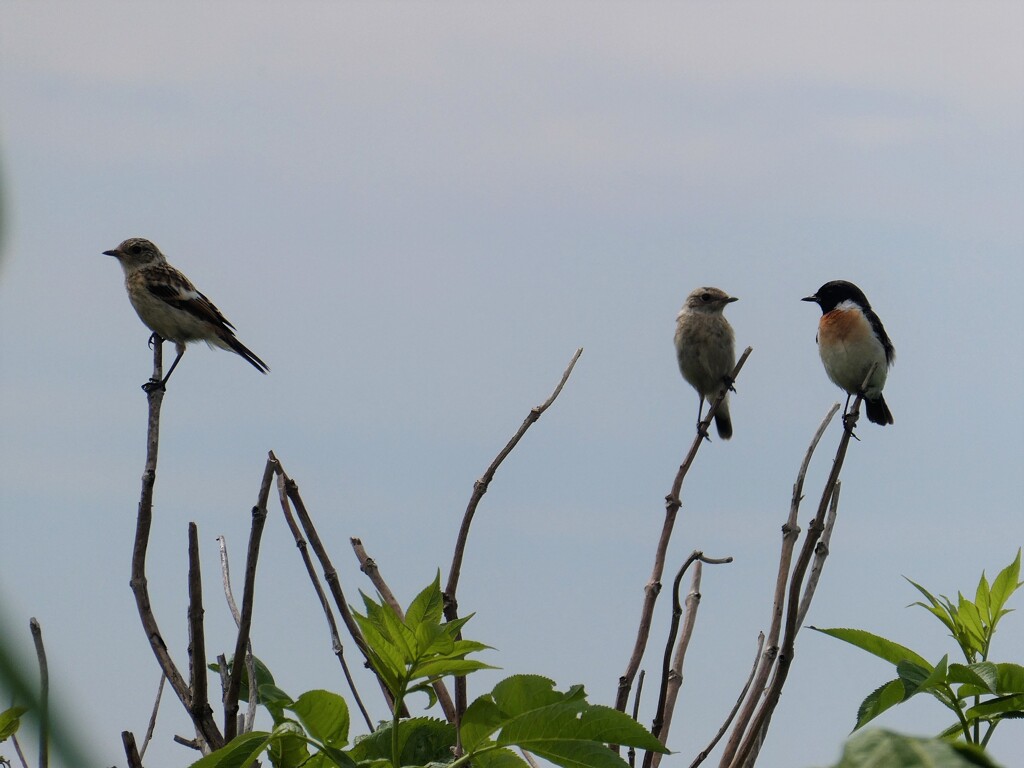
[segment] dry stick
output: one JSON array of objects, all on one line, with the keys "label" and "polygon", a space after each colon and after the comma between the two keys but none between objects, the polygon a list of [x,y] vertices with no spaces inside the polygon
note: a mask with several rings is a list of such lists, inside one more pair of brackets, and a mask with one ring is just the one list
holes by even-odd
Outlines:
[{"label": "dry stick", "polygon": [[[679,570],[673,582],[673,613],[663,657],[662,674],[657,708],[651,732],[662,744],[666,743],[672,715],[682,678],[682,667],[695,622],[700,596],[699,590],[702,571],[701,563],[723,564],[732,562],[732,557],[718,558],[709,558],[696,549],[687,559]],[[686,600],[689,608],[674,659],[672,653],[683,610],[679,597],[681,581],[690,565],[696,563],[690,591]],[[643,766],[647,768],[657,764],[656,752],[648,751],[645,755]]]},{"label": "dry stick", "polygon": [[705,749],[700,752],[691,764],[689,768],[697,768],[717,745],[728,729],[747,695],[758,668],[766,635],[759,633],[756,653],[754,662],[747,680],[741,691],[739,696],[730,713],[715,736]]},{"label": "dry stick", "polygon": [[829,544],[836,519],[841,487],[841,481],[837,481],[830,504],[821,538],[815,548],[815,559],[810,571],[801,601],[797,618],[797,626],[803,626],[804,621],[819,580],[824,563],[829,553]]},{"label": "dry stick", "polygon": [[[360,539],[354,537],[349,539],[360,565],[360,570],[366,574],[382,598],[392,609],[400,619],[404,621],[404,611],[398,603],[393,593],[381,575],[375,561],[367,554]],[[440,706],[449,723],[455,723],[455,708],[447,687],[441,679],[432,684]]]},{"label": "dry stick", "polygon": [[[619,679],[615,709],[625,712],[631,686],[640,665],[649,637],[655,602],[661,589],[661,582],[668,545],[681,502],[679,497],[684,479],[701,445],[707,437],[707,429],[729,389],[724,387],[711,404],[708,413],[698,427],[698,432],[676,476],[669,494],[666,498],[666,516],[658,543],[651,577],[646,585],[636,641],[625,672]],[[752,351],[752,347],[747,347],[729,376],[732,381],[736,380],[739,373]]]},{"label": "dry stick", "polygon": [[[242,610],[231,667],[231,671],[228,687],[224,694],[224,732],[226,741],[233,739],[237,732],[238,699],[244,665],[238,661],[244,658],[249,641],[254,598],[255,577],[262,533],[267,515],[267,503],[277,463],[269,457],[265,467],[259,492],[257,505],[252,508],[252,522],[245,569]],[[255,680],[250,679],[250,688],[255,685]]]},{"label": "dry stick", "polygon": [[[293,515],[286,491],[287,476],[280,469],[277,474],[277,483],[280,502],[286,522],[293,537],[327,621],[331,638],[332,650],[341,665],[344,676],[367,726],[368,730],[373,730],[372,721],[362,701],[344,656],[344,648],[341,642],[333,612],[321,585],[308,551],[308,545]],[[269,455],[274,457],[273,451]]]},{"label": "dry stick", "polygon": [[747,725],[753,716],[758,700],[765,688],[779,650],[778,646],[784,612],[786,588],[789,577],[793,551],[800,532],[798,516],[807,471],[813,455],[830,422],[840,406],[837,402],[829,410],[816,431],[803,458],[793,489],[789,514],[782,528],[782,542],[772,610],[772,616],[767,639],[760,662],[756,668],[755,681],[752,686],[747,685],[751,693],[744,703],[735,728],[726,744],[720,762],[720,768],[730,765],[733,757],[741,742]]},{"label": "dry stick", "polygon": [[878,363],[871,366],[849,413],[843,415],[844,429],[833,465],[825,485],[815,517],[810,525],[799,556],[791,576],[787,597],[787,607],[782,647],[776,661],[774,673],[762,703],[748,728],[747,733],[733,763],[734,768],[753,765],[767,731],[773,712],[777,705],[793,659],[796,635],[799,629],[797,619],[800,607],[800,595],[805,575],[816,545],[824,528],[824,518],[834,492],[858,418],[864,390]]},{"label": "dry stick", "polygon": [[[365,640],[354,619],[341,587],[338,575],[314,526],[299,492],[296,482],[287,476],[279,462],[278,471],[284,478],[284,490],[294,509],[305,535],[320,563],[328,586],[337,609],[349,633],[366,661],[366,667],[373,671],[370,661],[371,655]],[[384,681],[374,672],[389,710],[393,710],[394,698]],[[400,716],[407,717],[409,711],[402,705]]]},{"label": "dry stick", "polygon": [[141,757],[137,748],[133,732],[127,731],[122,731],[122,741],[128,764],[128,768],[143,768]]},{"label": "dry stick", "polygon": [[[152,609],[145,572],[145,563],[152,521],[152,510],[159,441],[159,428],[160,410],[164,393],[163,388],[155,388],[147,393],[148,403],[148,421],[146,459],[137,518],[137,526],[133,549],[130,585],[134,595],[141,622],[159,666],[186,711],[192,713],[192,693],[187,683],[172,659],[159,629]],[[197,732],[209,751],[224,745],[224,740],[212,716],[212,712],[194,723]],[[162,378],[162,340],[158,340],[153,344],[154,356],[153,378],[158,381]]]},{"label": "dry stick", "polygon": [[47,768],[48,764],[49,736],[50,725],[49,721],[48,692],[49,685],[48,666],[42,636],[41,627],[37,619],[33,617],[30,620],[30,630],[34,643],[40,675],[39,722],[40,731],[39,764],[40,768]]},{"label": "dry stick", "polygon": [[[256,675],[255,660],[252,653],[252,645],[251,640],[246,643],[245,660],[245,667],[249,682],[248,689],[248,702],[244,723],[241,729],[242,734],[252,732],[258,701],[258,685]],[[237,628],[241,627],[241,614],[234,599],[230,576],[229,558],[226,545],[226,538],[218,535],[217,539],[220,557],[222,580],[226,601]],[[222,691],[227,689],[225,684]]]},{"label": "dry stick", "polygon": [[204,611],[202,599],[202,588],[197,527],[193,521],[188,524],[188,586],[189,604],[187,613],[189,641],[188,649],[189,669],[189,686],[192,693],[189,715],[194,722],[199,722],[204,718],[213,716],[208,697],[208,684],[204,626],[203,621]]},{"label": "dry stick", "polygon": [[[638,714],[645,677],[645,670],[641,669],[637,679],[637,684],[632,715],[633,719],[639,722]],[[627,758],[630,768],[633,768],[635,764],[635,748],[631,745],[627,751]]]},{"label": "dry stick", "polygon": [[[153,736],[165,682],[166,680],[165,676],[161,674],[158,686],[158,690],[142,747],[139,753],[140,759],[144,757]],[[134,745],[134,735],[132,735],[132,741]]]},{"label": "dry stick", "polygon": [[[456,595],[464,553],[472,520],[479,504],[500,465],[516,446],[528,430],[553,403],[562,390],[584,348],[578,348],[562,375],[561,379],[549,398],[539,406],[532,409],[516,433],[494,459],[481,478],[474,483],[473,492],[464,514],[457,539],[448,579],[443,596],[445,617],[448,622],[458,618],[458,606]],[[467,704],[465,677],[456,677],[456,726],[461,719]]]},{"label": "dry stick", "polygon": [[12,734],[10,738],[15,748],[15,750],[22,764],[23,768],[29,768],[27,760],[21,748],[20,743],[18,739],[16,734]]}]

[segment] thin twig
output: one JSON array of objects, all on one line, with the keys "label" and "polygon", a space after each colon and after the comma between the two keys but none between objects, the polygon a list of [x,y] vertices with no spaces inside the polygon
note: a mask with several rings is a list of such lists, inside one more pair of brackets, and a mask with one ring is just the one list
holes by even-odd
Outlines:
[{"label": "thin twig", "polygon": [[[375,562],[367,553],[360,539],[354,537],[349,539],[360,565],[360,570],[367,575],[381,597],[392,609],[400,619],[404,621],[404,612],[393,593],[381,574]],[[455,723],[455,707],[446,685],[442,680],[437,680],[432,685],[439,705],[449,723]]]},{"label": "thin twig", "polygon": [[739,696],[730,713],[715,736],[706,748],[702,750],[691,764],[689,768],[697,768],[717,745],[728,729],[742,704],[746,698],[752,682],[758,669],[759,663],[762,656],[762,650],[765,640],[764,632],[759,633],[754,662],[747,680],[741,691]]},{"label": "thin twig", "polygon": [[17,734],[12,734],[10,738],[14,746],[16,752],[22,764],[23,768],[29,768],[28,762],[21,748],[20,743],[17,737]]},{"label": "thin twig", "polygon": [[137,748],[134,734],[130,731],[125,730],[121,733],[123,746],[126,756],[128,768],[143,768],[141,756]]},{"label": "thin twig", "polygon": [[199,722],[204,718],[213,716],[208,697],[208,684],[204,626],[203,620],[204,614],[197,526],[193,521],[188,524],[188,586],[189,604],[187,613],[189,638],[188,652],[191,699],[189,713],[193,722]]},{"label": "thin twig", "polygon": [[786,603],[786,614],[782,647],[776,659],[774,672],[763,701],[747,728],[747,733],[733,763],[733,768],[752,765],[763,741],[789,672],[795,651],[795,640],[799,627],[797,620],[800,609],[800,599],[804,578],[818,541],[824,529],[824,519],[836,487],[850,441],[857,423],[864,390],[878,363],[871,366],[849,412],[843,416],[843,432],[835,458],[818,505],[817,512],[810,525],[790,580]]},{"label": "thin twig", "polygon": [[779,651],[779,640],[784,613],[786,589],[789,577],[793,551],[800,532],[798,517],[807,472],[814,453],[830,422],[840,407],[839,403],[834,403],[819,425],[804,455],[793,489],[788,517],[782,528],[782,541],[769,630],[766,642],[762,641],[763,655],[757,667],[753,685],[746,686],[752,692],[743,704],[736,726],[725,746],[720,763],[720,768],[729,766],[743,738],[746,726],[752,718],[760,697],[766,686]]},{"label": "thin twig", "polygon": [[[641,663],[649,638],[655,603],[661,590],[661,583],[668,546],[678,512],[681,506],[680,494],[685,477],[707,435],[707,428],[728,392],[728,387],[724,387],[711,404],[686,457],[680,466],[669,494],[665,497],[666,511],[662,530],[656,549],[654,565],[651,576],[644,588],[644,596],[636,640],[625,672],[619,679],[615,708],[624,713],[627,704],[631,686]],[[742,368],[752,351],[752,347],[747,347],[728,378],[735,383]]]},{"label": "thin twig", "polygon": [[47,659],[40,624],[33,616],[30,620],[30,630],[35,648],[40,677],[39,718],[39,737],[40,741],[39,750],[39,768],[48,768],[50,723],[49,714],[49,680]]},{"label": "thin twig", "polygon": [[[323,544],[300,495],[297,483],[287,475],[279,462],[278,471],[284,478],[284,490],[292,505],[307,539],[319,561],[329,590],[344,624],[371,671],[373,667],[370,663],[370,652],[365,640],[352,614],[343,592],[337,572]],[[394,696],[382,679],[375,674],[390,712],[394,708]],[[403,703],[400,716],[408,716],[408,712]]]},{"label": "thin twig", "polygon": [[[248,733],[252,730],[255,718],[258,701],[258,682],[256,678],[256,669],[251,640],[246,642],[245,660],[245,667],[249,683],[247,708],[241,732]],[[237,628],[241,627],[241,615],[234,598],[231,584],[229,559],[225,537],[221,535],[217,539],[220,557],[222,581],[226,601]]]},{"label": "thin twig", "polygon": [[[148,417],[146,455],[133,549],[130,584],[135,598],[142,625],[161,670],[187,712],[192,713],[192,693],[186,681],[172,659],[158,626],[152,609],[145,572],[146,558],[152,521],[153,501],[159,442],[159,430],[160,410],[165,390],[157,387],[147,392],[148,404]],[[193,722],[204,746],[204,753],[223,746],[224,740],[211,714]],[[157,381],[162,380],[162,341],[157,337],[153,345],[154,355],[153,379]]]},{"label": "thin twig", "polygon": [[[295,520],[288,497],[286,483],[288,479],[278,463],[277,483],[280,502],[285,519],[296,545],[327,621],[331,638],[332,650],[340,664],[350,690],[369,730],[373,730],[372,721],[357,689],[344,655],[344,647],[341,642],[335,618],[329,602],[317,574],[308,550],[308,544]],[[272,451],[269,455],[277,461]]]},{"label": "thin twig", "polygon": [[[161,673],[158,687],[158,691],[154,703],[153,708],[141,750],[139,750],[140,759],[144,758],[147,748],[153,737],[164,686],[166,680],[165,676]],[[132,734],[133,744],[135,738]]]},{"label": "thin twig", "polygon": [[[643,687],[645,679],[645,670],[641,669],[637,678],[637,683],[632,714],[632,718],[639,723],[639,709]],[[627,760],[630,768],[634,768],[635,764],[635,758],[636,750],[634,746],[630,745],[627,750]]]},{"label": "thin twig", "polygon": [[[480,502],[500,465],[517,445],[528,430],[553,403],[562,390],[584,349],[578,347],[555,389],[545,402],[532,409],[516,433],[494,459],[481,478],[474,483],[472,494],[461,523],[447,582],[443,595],[445,619],[450,622],[458,618],[458,604],[456,595],[465,548],[467,543],[470,525]],[[456,726],[467,705],[465,677],[457,677],[455,685]]]},{"label": "thin twig", "polygon": [[[732,563],[732,557],[710,558],[695,550],[682,565],[673,581],[673,614],[663,656],[662,675],[659,691],[659,699],[651,732],[662,744],[666,743],[678,690],[681,684],[683,663],[695,622],[700,596],[699,592],[702,569],[701,563],[716,564]],[[674,658],[672,653],[683,610],[679,597],[681,581],[690,565],[696,563],[690,591],[686,600],[689,609]],[[656,765],[656,753],[650,750],[645,753],[644,768]]]},{"label": "thin twig", "polygon": [[[255,578],[262,533],[267,515],[267,503],[277,463],[270,457],[266,463],[256,506],[252,510],[252,522],[246,561],[241,615],[231,667],[231,671],[228,687],[224,695],[224,732],[226,741],[233,739],[238,730],[238,700],[244,664],[238,661],[244,658],[249,641],[254,599]],[[256,686],[256,680],[250,679],[250,688]]]},{"label": "thin twig", "polygon": [[821,538],[815,548],[815,558],[807,579],[797,618],[797,626],[802,627],[812,599],[816,589],[825,560],[829,553],[829,544],[836,519],[841,487],[841,482],[837,481],[830,503]]}]

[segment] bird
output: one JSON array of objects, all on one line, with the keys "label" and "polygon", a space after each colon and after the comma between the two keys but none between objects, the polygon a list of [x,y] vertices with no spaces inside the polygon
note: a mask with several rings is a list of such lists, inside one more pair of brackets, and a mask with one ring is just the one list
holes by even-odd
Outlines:
[{"label": "bird", "polygon": [[209,345],[235,352],[265,375],[270,368],[235,337],[234,327],[208,298],[196,289],[190,280],[180,271],[168,263],[166,258],[156,245],[147,239],[135,237],[124,240],[116,248],[102,252],[117,259],[123,269],[126,288],[130,302],[141,320],[153,333],[149,344],[164,339],[175,343],[177,355],[164,377],[160,380],[152,379],[142,387],[146,390],[163,389],[185,351],[187,342],[204,341]]},{"label": "bird", "polygon": [[[735,366],[734,331],[722,312],[725,307],[738,299],[715,287],[700,287],[690,293],[678,315],[674,339],[679,367],[683,377],[699,394],[698,432],[700,428],[704,400],[711,402],[725,389],[731,389],[730,374]],[[733,433],[728,400],[727,391],[714,415],[718,435],[724,440],[730,439]]]},{"label": "bird", "polygon": [[817,303],[822,311],[816,339],[821,359],[829,379],[848,394],[846,405],[852,395],[860,392],[871,365],[876,366],[863,392],[866,413],[870,422],[884,426],[895,422],[882,394],[889,368],[895,360],[895,349],[882,324],[862,290],[852,283],[844,280],[826,282],[812,295],[801,300]]}]

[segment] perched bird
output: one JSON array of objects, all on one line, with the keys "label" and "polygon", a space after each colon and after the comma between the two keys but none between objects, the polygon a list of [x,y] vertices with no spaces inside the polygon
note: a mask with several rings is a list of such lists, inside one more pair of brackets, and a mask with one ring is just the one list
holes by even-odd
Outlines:
[{"label": "perched bird", "polygon": [[152,380],[142,387],[148,391],[164,387],[184,353],[186,342],[204,341],[209,345],[236,352],[264,374],[269,371],[268,366],[235,337],[233,326],[207,297],[198,291],[184,274],[169,264],[156,245],[144,238],[128,238],[117,247],[103,253],[117,258],[124,272],[126,289],[131,303],[143,323],[152,330],[154,337],[175,342],[177,356],[161,381]]},{"label": "perched bird", "polygon": [[823,313],[818,326],[817,340],[820,356],[827,374],[831,381],[848,393],[847,406],[851,395],[859,392],[872,364],[877,364],[863,394],[868,419],[877,425],[893,424],[893,417],[882,395],[888,370],[895,358],[894,347],[877,315],[873,311],[864,293],[856,285],[839,279],[822,285],[815,294],[801,299],[819,304]]},{"label": "perched bird", "polygon": [[[701,287],[690,293],[677,317],[677,325],[674,338],[679,366],[683,377],[699,393],[698,430],[700,425],[705,398],[711,403],[726,388],[731,388],[732,381],[728,378],[736,364],[733,329],[722,313],[725,307],[738,299],[715,287]],[[725,440],[731,439],[732,430],[727,393],[715,413],[715,422],[719,436]]]}]

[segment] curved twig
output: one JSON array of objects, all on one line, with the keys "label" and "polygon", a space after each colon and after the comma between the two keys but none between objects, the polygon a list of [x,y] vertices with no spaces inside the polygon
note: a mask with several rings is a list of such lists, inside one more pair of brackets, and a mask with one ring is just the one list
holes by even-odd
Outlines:
[{"label": "curved twig", "polygon": [[[532,409],[516,433],[494,459],[481,478],[474,483],[473,492],[462,520],[446,585],[443,595],[445,617],[448,622],[458,618],[458,606],[456,595],[464,553],[468,538],[469,529],[479,503],[486,492],[498,468],[519,442],[528,430],[553,403],[562,390],[584,349],[578,348],[564,372],[557,386],[545,402]],[[456,723],[467,706],[465,683],[465,677],[456,677]]]}]

